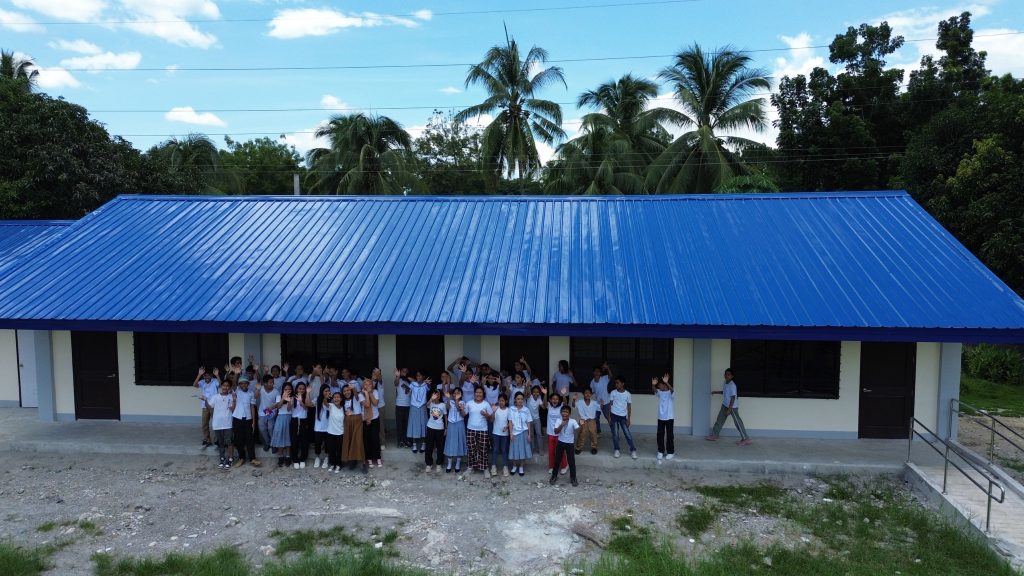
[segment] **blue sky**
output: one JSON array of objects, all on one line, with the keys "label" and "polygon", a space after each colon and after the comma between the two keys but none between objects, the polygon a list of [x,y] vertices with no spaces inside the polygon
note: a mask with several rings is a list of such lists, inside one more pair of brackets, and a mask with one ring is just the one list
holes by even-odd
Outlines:
[{"label": "blue sky", "polygon": [[[97,120],[143,149],[171,136],[204,131],[221,145],[225,132],[237,139],[283,135],[303,152],[314,144],[311,132],[336,109],[361,109],[392,116],[417,135],[435,108],[457,108],[480,101],[482,90],[464,87],[466,66],[317,70],[189,70],[206,67],[222,68],[458,64],[478,61],[487,48],[504,40],[503,23],[522,46],[537,45],[547,48],[552,59],[669,55],[694,42],[710,49],[727,44],[756,51],[750,55],[776,78],[828,65],[826,44],[847,26],[886,19],[908,39],[934,39],[937,21],[968,9],[974,14],[975,46],[989,51],[989,68],[1024,77],[1024,13],[1016,0],[827,2],[818,0],[701,0],[610,6],[615,0],[531,0],[515,4],[445,0],[353,2],[214,0],[0,0],[0,47],[33,57],[42,70],[39,89],[85,106]],[[551,88],[543,96],[562,103],[567,132],[574,133],[581,113],[571,103],[583,91],[628,72],[652,78],[670,59],[660,57],[561,63],[569,89]],[[913,67],[924,53],[934,52],[934,41],[909,42],[891,61]],[[231,111],[232,109],[304,109],[300,111]],[[754,136],[773,143],[773,132]],[[529,12],[500,11],[510,9],[545,8]]]}]

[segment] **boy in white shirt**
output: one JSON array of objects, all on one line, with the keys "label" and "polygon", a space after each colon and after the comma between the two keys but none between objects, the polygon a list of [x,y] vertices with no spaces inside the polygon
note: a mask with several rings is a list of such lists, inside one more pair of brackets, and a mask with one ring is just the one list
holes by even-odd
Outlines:
[{"label": "boy in white shirt", "polygon": [[616,389],[609,394],[611,409],[611,428],[614,452],[613,456],[617,459],[620,455],[619,444],[619,431],[623,434],[629,447],[632,459],[638,459],[636,448],[630,432],[631,420],[631,393],[625,390],[625,383],[621,376],[614,379]]},{"label": "boy in white shirt", "polygon": [[732,416],[733,421],[741,437],[737,444],[741,446],[749,445],[751,441],[747,433],[743,422],[738,412],[738,393],[736,385],[733,380],[733,374],[731,368],[727,368],[724,372],[723,397],[723,401],[715,424],[711,433],[705,439],[711,441],[716,441],[727,417]]},{"label": "boy in white shirt", "polygon": [[[576,475],[575,457],[574,453],[575,433],[580,427],[579,421],[570,419],[571,409],[567,404],[563,404],[561,410],[561,421],[555,426],[554,431],[558,438],[555,462],[558,462],[564,455],[567,459],[572,487],[578,486]],[[549,483],[553,485],[556,483],[559,472],[557,467],[552,469],[551,475]]]},{"label": "boy in white shirt", "polygon": [[597,450],[599,434],[596,430],[596,422],[600,409],[598,402],[592,399],[592,392],[590,388],[584,389],[582,402],[579,399],[579,394],[574,394],[573,401],[578,413],[580,424],[580,429],[575,442],[575,454],[580,454],[589,437],[590,444],[590,454],[597,454]]},{"label": "boy in white shirt", "polygon": [[660,380],[656,377],[652,379],[652,390],[658,401],[657,443],[658,449],[657,460],[674,459],[674,406],[673,389],[670,383],[670,373],[665,373]]},{"label": "boy in white shirt", "polygon": [[255,457],[255,426],[257,419],[255,391],[250,388],[250,380],[244,375],[239,378],[238,386],[234,392],[234,405],[232,415],[232,434],[234,445],[238,453],[238,460],[233,464],[238,467],[247,462],[254,466],[260,466],[260,462]]},{"label": "boy in white shirt", "polygon": [[219,451],[220,462],[219,468],[226,469],[231,467],[232,433],[232,413],[235,406],[234,396],[230,392],[230,384],[227,380],[220,383],[218,395],[205,399],[212,413],[211,418],[211,426],[214,438]]}]

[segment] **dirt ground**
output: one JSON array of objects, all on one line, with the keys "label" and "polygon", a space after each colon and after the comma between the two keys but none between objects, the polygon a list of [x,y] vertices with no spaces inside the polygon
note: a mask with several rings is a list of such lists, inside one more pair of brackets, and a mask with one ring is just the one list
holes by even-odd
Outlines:
[{"label": "dirt ground", "polygon": [[[57,553],[51,574],[76,575],[92,574],[91,554],[98,552],[136,556],[161,555],[169,551],[197,552],[227,545],[239,547],[257,566],[273,556],[272,530],[343,527],[369,540],[372,529],[399,531],[397,546],[403,560],[439,573],[560,573],[568,561],[595,560],[600,549],[572,532],[574,523],[589,525],[598,537],[608,537],[610,518],[630,515],[634,524],[674,534],[682,549],[714,548],[744,538],[763,544],[778,542],[793,546],[810,543],[810,535],[783,521],[742,510],[727,511],[722,522],[695,542],[674,528],[674,517],[685,505],[700,505],[703,497],[689,489],[696,484],[751,483],[769,479],[809,499],[821,499],[827,486],[819,480],[803,477],[770,477],[655,470],[614,470],[587,467],[584,454],[579,472],[580,487],[572,488],[564,475],[556,486],[549,486],[542,463],[528,467],[527,476],[485,480],[481,474],[427,473],[410,461],[388,465],[386,451],[384,469],[336,474],[319,469],[242,468],[218,470],[213,454],[187,457],[90,455],[72,456],[7,453],[0,491],[4,519],[0,535],[18,544],[33,545],[74,537],[75,543]],[[101,533],[86,533],[73,525],[39,533],[42,523],[90,520]]]},{"label": "dirt ground", "polygon": [[[979,416],[961,416],[959,420],[959,429],[958,438],[960,443],[987,458],[991,437],[991,431],[986,427],[990,425],[990,420]],[[1004,440],[997,436],[994,452],[996,463],[1013,476],[1019,482],[1024,483],[1024,453],[1012,447]],[[1000,421],[1024,436],[1024,418],[1006,417],[999,417]],[[1024,441],[1018,441],[1017,445],[1024,445]],[[1013,436],[1003,431],[1008,436]]]}]

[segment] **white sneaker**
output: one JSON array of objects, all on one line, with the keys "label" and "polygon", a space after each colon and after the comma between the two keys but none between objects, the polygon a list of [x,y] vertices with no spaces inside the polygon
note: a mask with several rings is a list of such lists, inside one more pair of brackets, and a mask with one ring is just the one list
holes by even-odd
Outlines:
[{"label": "white sneaker", "polygon": [[674,458],[674,454],[672,453],[670,453],[666,455],[666,459],[670,460]]},{"label": "white sneaker", "polygon": [[550,467],[548,470],[547,468],[547,473],[550,475],[552,473],[552,469]]},{"label": "white sneaker", "polygon": [[313,466],[315,468],[320,468],[320,460],[318,456],[317,458],[315,458]]},{"label": "white sneaker", "polygon": [[563,467],[565,468],[561,468],[559,472],[561,475],[565,475],[568,472],[569,468],[567,467]]},{"label": "white sneaker", "polygon": [[659,452],[658,451],[656,458],[658,460],[662,460],[664,456],[663,457],[663,453]]},{"label": "white sneaker", "polygon": [[634,450],[635,451],[631,451],[631,458],[635,460],[636,459],[638,459],[638,456],[636,451]]},{"label": "white sneaker", "polygon": [[332,471],[335,473],[339,473],[340,471],[340,467],[336,466],[332,468]]},{"label": "white sneaker", "polygon": [[294,462],[293,467],[297,471],[300,467],[299,463],[295,463]]},{"label": "white sneaker", "polygon": [[495,465],[492,465],[490,469],[490,474],[496,476],[497,474],[497,470]]},{"label": "white sneaker", "polygon": [[613,455],[615,459],[620,457],[620,452],[619,450],[615,450]]},{"label": "white sneaker", "polygon": [[299,466],[300,469],[305,469],[306,465],[305,461],[304,461],[300,463]]},{"label": "white sneaker", "polygon": [[434,472],[438,473],[441,471],[441,467],[439,464],[434,466]]},{"label": "white sneaker", "polygon": [[425,465],[425,469],[424,471],[428,473],[431,471],[431,466],[427,465]]},{"label": "white sneaker", "polygon": [[507,477],[509,476],[509,472],[507,467],[503,467],[502,471],[502,475],[503,477]]},{"label": "white sneaker", "polygon": [[491,476],[491,472],[485,469],[484,473],[484,477],[485,479],[489,479]]}]

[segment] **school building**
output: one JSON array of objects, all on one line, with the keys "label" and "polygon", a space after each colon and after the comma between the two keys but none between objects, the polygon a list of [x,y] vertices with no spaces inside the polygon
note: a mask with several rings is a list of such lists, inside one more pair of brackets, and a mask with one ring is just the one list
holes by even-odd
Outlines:
[{"label": "school building", "polygon": [[719,407],[722,370],[733,367],[745,422],[753,436],[836,438],[905,438],[912,415],[934,430],[946,430],[949,400],[958,396],[962,342],[1024,342],[1024,302],[902,191],[619,197],[234,197],[120,196],[77,222],[3,223],[0,230],[0,360],[8,377],[0,381],[0,404],[36,407],[43,420],[199,421],[199,404],[190,385],[199,365],[221,366],[229,356],[254,356],[266,364],[328,362],[367,374],[375,365],[384,369],[389,416],[393,411],[392,371],[396,365],[423,370],[435,379],[449,361],[463,354],[496,367],[508,367],[522,355],[545,380],[562,358],[570,362],[579,384],[589,383],[593,366],[607,360],[634,393],[634,428],[654,429],[657,409],[649,379],[671,371],[675,388],[676,433],[704,435]]}]

